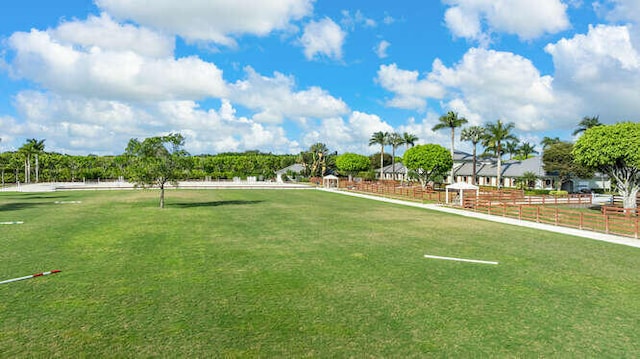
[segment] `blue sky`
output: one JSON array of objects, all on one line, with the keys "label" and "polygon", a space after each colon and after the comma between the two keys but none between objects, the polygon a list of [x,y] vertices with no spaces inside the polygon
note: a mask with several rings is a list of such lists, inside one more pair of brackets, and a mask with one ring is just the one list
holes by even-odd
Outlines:
[{"label": "blue sky", "polygon": [[[186,149],[194,154],[258,149],[276,153],[296,153],[316,142],[326,143],[331,150],[369,154],[379,149],[367,146],[370,135],[377,131],[411,132],[420,138],[419,143],[437,143],[449,147],[448,131],[431,131],[439,116],[451,110],[468,119],[471,126],[499,120],[514,122],[518,138],[537,144],[546,135],[573,141],[571,134],[582,117],[599,115],[601,122],[637,121],[640,113],[640,3],[636,0],[487,0],[397,1],[229,0],[155,0],[152,7],[144,0],[23,0],[2,2],[0,12],[0,151],[15,150],[29,138],[45,139],[46,150],[72,154],[122,154],[128,140],[176,132],[186,135]],[[457,142],[456,147],[468,151],[470,144]]]}]

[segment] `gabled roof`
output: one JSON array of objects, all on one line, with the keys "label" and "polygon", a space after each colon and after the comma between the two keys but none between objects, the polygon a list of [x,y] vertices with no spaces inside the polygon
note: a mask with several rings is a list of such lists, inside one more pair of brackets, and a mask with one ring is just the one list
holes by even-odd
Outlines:
[{"label": "gabled roof", "polygon": [[[396,162],[395,165],[395,173],[399,174],[403,174],[406,173],[406,167],[400,162]],[[387,173],[390,174],[394,172],[393,169],[393,165],[390,165],[383,167],[383,173]],[[375,169],[375,172],[380,172],[380,168],[376,168],[378,169]]]},{"label": "gabled roof", "polygon": [[304,166],[301,164],[298,163],[294,164],[284,168],[277,171],[276,170],[276,174],[285,174],[289,171],[293,172],[294,173],[300,173],[304,170]]},{"label": "gabled roof", "polygon": [[[532,172],[541,177],[545,177],[545,172],[542,164],[541,157],[532,157],[525,160],[511,160],[502,162],[501,171],[501,175],[505,177],[510,177],[514,178],[523,176],[525,172]],[[476,175],[483,177],[495,177],[497,170],[497,162],[480,162],[478,161],[476,165]],[[455,171],[456,175],[463,176],[473,176],[473,167],[472,162],[465,162]]]},{"label": "gabled roof", "polygon": [[454,162],[463,162],[472,161],[473,159],[473,155],[462,151],[454,150],[454,154],[453,159]]}]

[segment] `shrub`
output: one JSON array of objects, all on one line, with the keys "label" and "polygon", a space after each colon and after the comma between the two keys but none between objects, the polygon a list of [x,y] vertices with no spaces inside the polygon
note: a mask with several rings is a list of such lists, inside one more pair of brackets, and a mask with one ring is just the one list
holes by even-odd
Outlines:
[{"label": "shrub", "polygon": [[550,191],[551,190],[543,189],[532,189],[530,190],[525,190],[525,195],[548,195]]},{"label": "shrub", "polygon": [[564,190],[552,190],[554,191],[550,191],[549,194],[555,196],[567,196],[568,194],[568,192]]}]

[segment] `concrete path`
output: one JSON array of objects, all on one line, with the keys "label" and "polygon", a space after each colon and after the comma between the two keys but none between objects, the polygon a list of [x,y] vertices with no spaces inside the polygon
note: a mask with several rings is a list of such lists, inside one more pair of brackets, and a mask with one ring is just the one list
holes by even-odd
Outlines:
[{"label": "concrete path", "polygon": [[324,190],[329,192],[369,199],[384,202],[414,207],[438,211],[474,218],[507,224],[537,229],[564,234],[617,244],[638,248],[640,248],[640,240],[628,237],[607,234],[571,228],[539,223],[492,215],[457,209],[435,204],[425,204],[388,198],[345,191],[331,190]]}]

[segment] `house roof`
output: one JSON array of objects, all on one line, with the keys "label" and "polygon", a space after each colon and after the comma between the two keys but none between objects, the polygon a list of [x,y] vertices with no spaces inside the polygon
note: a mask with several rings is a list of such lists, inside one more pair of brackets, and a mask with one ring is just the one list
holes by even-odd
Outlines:
[{"label": "house roof", "polygon": [[294,173],[300,173],[303,171],[304,167],[302,164],[301,164],[298,163],[294,164],[284,168],[277,171],[276,170],[276,174],[285,174],[289,171],[293,172]]},{"label": "house roof", "polygon": [[[525,172],[532,172],[536,174],[536,176],[543,177],[546,175],[542,163],[541,157],[532,157],[525,160],[512,160],[502,162],[501,175],[505,177],[510,177],[514,178],[523,176]],[[495,177],[497,170],[497,162],[480,162],[478,161],[476,165],[476,175],[484,177]],[[473,176],[473,167],[472,162],[465,162],[455,170],[456,175],[465,176]]]},{"label": "house roof", "polygon": [[[400,162],[396,162],[395,165],[395,173],[399,174],[403,174],[406,173],[406,167]],[[393,165],[389,165],[384,167],[383,168],[383,173],[387,174],[385,173],[391,174],[394,172],[393,169]],[[380,172],[380,168],[376,168],[378,169],[375,169],[375,172]]]},{"label": "house roof", "polygon": [[473,159],[473,155],[462,151],[454,150],[454,154],[453,159],[454,162],[463,162],[472,161]]},{"label": "house roof", "polygon": [[476,190],[480,187],[464,182],[457,182],[446,186],[446,189],[450,189],[467,190]]}]

